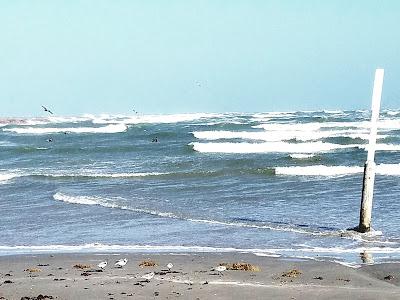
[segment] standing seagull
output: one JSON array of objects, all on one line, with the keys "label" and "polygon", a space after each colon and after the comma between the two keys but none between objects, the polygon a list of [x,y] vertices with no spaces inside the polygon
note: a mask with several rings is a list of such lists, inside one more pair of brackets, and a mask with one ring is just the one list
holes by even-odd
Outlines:
[{"label": "standing seagull", "polygon": [[100,262],[98,265],[99,268],[103,270],[107,265],[107,261],[102,261],[104,262]]},{"label": "standing seagull", "polygon": [[44,106],[42,104],[42,108],[43,108],[45,112],[50,112],[48,113],[53,114],[53,112],[48,109]]},{"label": "standing seagull", "polygon": [[156,274],[153,272],[149,272],[151,273],[147,273],[144,275],[140,277],[144,279],[147,281],[151,280],[154,276]]},{"label": "standing seagull", "polygon": [[168,263],[167,266],[167,267],[170,272],[173,266],[173,264],[172,263]]},{"label": "standing seagull", "polygon": [[217,267],[216,266],[215,270],[218,271],[220,275],[223,275],[222,272],[228,269],[227,268],[226,266],[221,266],[221,265]]},{"label": "standing seagull", "polygon": [[126,264],[128,260],[126,258],[118,260],[115,264],[115,266],[121,268],[126,265]]}]

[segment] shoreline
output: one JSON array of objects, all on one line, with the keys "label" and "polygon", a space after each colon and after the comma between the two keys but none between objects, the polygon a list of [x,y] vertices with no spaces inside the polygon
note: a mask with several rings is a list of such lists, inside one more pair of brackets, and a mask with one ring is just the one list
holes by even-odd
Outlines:
[{"label": "shoreline", "polygon": [[[36,299],[40,295],[50,297],[45,299],[222,299],[337,299],[343,298],[366,299],[400,299],[400,275],[398,263],[384,263],[362,266],[356,269],[332,262],[281,257],[277,258],[237,252],[182,252],[178,253],[158,252],[147,253],[116,252],[77,253],[18,254],[14,255],[0,256],[0,299]],[[128,263],[122,268],[114,268],[114,261],[127,257]],[[104,260],[108,260],[108,265],[102,272],[96,265]],[[226,264],[229,270],[220,272],[214,269],[221,264]],[[152,272],[156,274],[148,281],[141,277]],[[169,262],[173,264],[170,272],[166,266]],[[229,271],[231,267],[242,269]]]}]

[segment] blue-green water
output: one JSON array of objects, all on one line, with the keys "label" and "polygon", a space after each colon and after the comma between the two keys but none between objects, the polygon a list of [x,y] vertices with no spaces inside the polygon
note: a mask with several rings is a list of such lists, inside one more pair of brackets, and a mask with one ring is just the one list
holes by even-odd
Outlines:
[{"label": "blue-green water", "polygon": [[366,159],[369,113],[363,111],[307,112],[241,114],[239,113],[170,115],[96,116],[0,119],[0,254],[23,253],[34,251],[88,251],[109,250],[222,251],[243,249],[264,255],[277,254],[295,256],[322,257],[358,263],[361,252],[371,253],[374,261],[397,259],[400,255],[400,111],[386,111],[381,114],[376,158],[377,168],[373,215],[373,233],[368,235],[347,233],[346,229],[358,224],[363,165]]}]

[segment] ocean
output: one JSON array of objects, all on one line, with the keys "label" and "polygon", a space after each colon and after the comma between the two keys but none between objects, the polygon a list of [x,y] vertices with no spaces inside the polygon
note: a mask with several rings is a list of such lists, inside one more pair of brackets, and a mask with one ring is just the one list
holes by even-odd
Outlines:
[{"label": "ocean", "polygon": [[53,116],[33,118],[0,118],[0,255],[28,253],[140,251],[160,252],[233,251],[251,252],[258,255],[329,260],[351,265],[399,260],[400,253],[400,110],[387,110],[380,113],[376,158],[377,167],[372,221],[374,230],[366,235],[345,230],[358,224],[363,172],[368,146],[370,112],[362,111],[269,112],[261,113],[208,113],[165,115],[84,115],[75,117]]}]

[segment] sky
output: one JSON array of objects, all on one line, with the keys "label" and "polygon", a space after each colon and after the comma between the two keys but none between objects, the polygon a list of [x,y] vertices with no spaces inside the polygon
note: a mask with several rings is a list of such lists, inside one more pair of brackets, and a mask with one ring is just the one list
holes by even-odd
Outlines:
[{"label": "sky", "polygon": [[255,112],[336,109],[370,109],[374,72],[376,68],[385,68],[382,108],[400,109],[400,0],[372,1],[367,0],[337,1],[286,0],[234,1],[210,0],[197,1],[183,0],[136,1],[132,0],[87,1],[61,0],[38,1],[0,0],[0,116],[29,116],[44,115],[40,105],[45,105],[59,115],[78,115],[86,113],[132,114],[133,109],[144,114],[204,112]]}]

